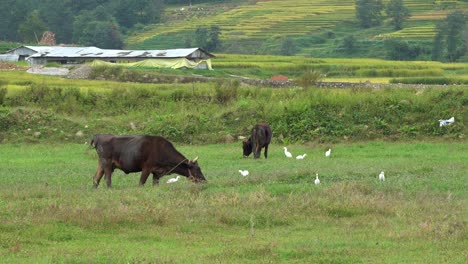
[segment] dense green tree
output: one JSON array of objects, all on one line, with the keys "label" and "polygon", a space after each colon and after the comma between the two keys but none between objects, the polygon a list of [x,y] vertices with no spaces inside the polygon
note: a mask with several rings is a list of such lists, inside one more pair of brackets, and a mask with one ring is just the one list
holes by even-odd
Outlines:
[{"label": "dense green tree", "polygon": [[208,34],[209,34],[207,29],[203,27],[198,27],[195,31],[194,35],[195,45],[198,47],[206,49],[206,48],[208,41]]},{"label": "dense green tree", "polygon": [[390,39],[383,42],[386,50],[387,58],[391,60],[414,60],[419,56],[426,53],[426,51],[422,49],[419,45],[411,45],[408,41],[404,40],[396,39]]},{"label": "dense green tree", "polygon": [[284,37],[281,43],[279,54],[282,55],[286,56],[290,56],[294,55],[297,51],[297,49],[296,45],[294,41],[291,37]]},{"label": "dense green tree", "polygon": [[433,45],[431,59],[434,61],[441,61],[443,58],[443,35],[440,30],[435,36]]},{"label": "dense green tree", "polygon": [[19,25],[25,21],[28,15],[32,10],[33,6],[31,0],[0,0],[0,40],[13,41],[20,41],[21,37],[19,31]]},{"label": "dense green tree", "polygon": [[363,28],[368,28],[380,25],[383,19],[382,12],[384,8],[384,5],[381,0],[355,0],[356,17]]},{"label": "dense green tree", "polygon": [[220,35],[221,35],[221,31],[220,27],[216,26],[211,26],[211,27],[208,33],[208,40],[207,45],[206,47],[207,51],[211,52],[214,51],[221,46]]},{"label": "dense green tree", "polygon": [[449,14],[437,27],[437,33],[434,38],[432,60],[441,60],[444,58],[452,63],[467,53],[468,45],[465,35],[467,30],[467,15],[461,11],[456,11]]},{"label": "dense green tree", "polygon": [[391,24],[394,26],[395,30],[399,30],[403,28],[403,22],[410,16],[410,12],[409,10],[404,4],[403,0],[390,0],[386,7],[386,12],[388,16],[389,16],[391,20]]},{"label": "dense green tree", "polygon": [[73,13],[71,7],[71,0],[41,0],[40,10],[41,16],[50,31],[54,32],[56,37],[57,43],[71,43],[73,35]]},{"label": "dense green tree", "polygon": [[353,52],[356,48],[356,44],[357,42],[356,38],[352,35],[351,35],[344,37],[342,47],[345,52],[349,54]]},{"label": "dense green tree", "polygon": [[447,49],[447,59],[452,62],[463,56],[466,52],[467,44],[464,40],[463,35],[464,29],[465,31],[466,25],[467,15],[460,11],[456,11],[448,15],[446,19],[447,27],[447,31],[446,29],[447,35],[446,41]]},{"label": "dense green tree", "polygon": [[107,11],[109,10],[101,6],[92,11],[85,11],[76,18],[73,26],[74,28],[74,34],[73,41],[78,44],[88,46],[96,46],[100,48],[109,48],[118,49],[123,47],[123,39],[118,24],[112,15]]},{"label": "dense green tree", "polygon": [[160,21],[162,12],[164,9],[164,4],[163,0],[143,0],[137,1],[119,0],[115,6],[115,16],[120,26],[127,28],[132,28],[135,24],[139,23],[143,24],[156,23]]},{"label": "dense green tree", "polygon": [[34,10],[27,18],[19,27],[19,33],[23,42],[35,43],[39,42],[42,36],[43,32],[47,30],[46,24],[44,22],[41,18],[38,10]]},{"label": "dense green tree", "polygon": [[198,47],[205,49],[207,51],[211,52],[215,50],[220,47],[221,43],[220,38],[221,33],[221,29],[217,26],[211,26],[209,29],[204,27],[198,27],[195,32],[194,35],[195,45]]}]

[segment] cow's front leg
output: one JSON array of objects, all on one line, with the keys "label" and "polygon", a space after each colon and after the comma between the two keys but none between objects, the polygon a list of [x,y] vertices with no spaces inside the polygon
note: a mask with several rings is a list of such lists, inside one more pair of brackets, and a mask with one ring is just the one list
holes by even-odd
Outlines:
[{"label": "cow's front leg", "polygon": [[145,169],[143,169],[141,175],[139,184],[141,185],[141,186],[145,184],[150,173],[150,171]]},{"label": "cow's front leg", "polygon": [[103,170],[101,161],[99,159],[98,163],[98,167],[97,170],[93,179],[93,184],[94,188],[97,188],[101,179],[104,174],[104,170]]},{"label": "cow's front leg", "polygon": [[257,142],[252,141],[252,150],[254,158],[255,159],[259,158],[258,157],[257,148],[258,144],[255,143]]},{"label": "cow's front leg", "polygon": [[260,158],[261,151],[261,147],[260,144],[256,144],[256,147],[254,151],[254,158],[256,159]]},{"label": "cow's front leg", "polygon": [[161,177],[159,174],[153,173],[153,186],[155,186],[159,185],[159,180]]}]

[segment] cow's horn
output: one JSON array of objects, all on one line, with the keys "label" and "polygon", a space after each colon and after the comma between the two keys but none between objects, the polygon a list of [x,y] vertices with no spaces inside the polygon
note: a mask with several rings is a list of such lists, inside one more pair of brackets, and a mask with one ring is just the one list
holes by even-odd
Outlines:
[{"label": "cow's horn", "polygon": [[198,160],[198,156],[196,157],[191,161],[194,163]]}]

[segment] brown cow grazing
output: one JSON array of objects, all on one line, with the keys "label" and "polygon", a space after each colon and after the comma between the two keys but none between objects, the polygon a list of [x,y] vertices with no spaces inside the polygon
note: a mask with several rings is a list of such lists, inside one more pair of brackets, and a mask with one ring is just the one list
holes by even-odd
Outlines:
[{"label": "brown cow grazing", "polygon": [[248,139],[243,141],[243,153],[244,157],[248,157],[253,151],[255,159],[259,158],[261,153],[261,149],[264,147],[265,148],[264,155],[266,159],[268,155],[268,147],[271,141],[272,135],[271,129],[267,123],[259,123],[253,127],[251,131],[251,135]]},{"label": "brown cow grazing", "polygon": [[189,160],[179,152],[175,148],[172,143],[163,137],[146,135],[124,136],[116,136],[108,134],[98,134],[93,137],[90,144],[96,149],[98,156],[98,167],[93,182],[96,189],[103,175],[105,175],[107,187],[111,187],[111,178],[113,171],[117,168],[121,170],[126,174],[134,172],[141,172],[140,181],[140,185],[144,185],[149,175],[153,173],[153,185],[159,184],[159,179],[164,176],[174,173],[187,177],[194,182],[205,182],[206,180],[197,162],[198,157],[193,160]]}]

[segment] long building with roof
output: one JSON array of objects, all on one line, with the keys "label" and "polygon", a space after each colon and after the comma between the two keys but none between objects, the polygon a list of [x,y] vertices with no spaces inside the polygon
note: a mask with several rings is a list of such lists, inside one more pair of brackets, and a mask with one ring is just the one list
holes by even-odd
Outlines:
[{"label": "long building with roof", "polygon": [[120,50],[102,49],[95,47],[73,47],[51,46],[22,46],[11,50],[5,54],[18,56],[19,60],[26,60],[30,66],[44,65],[50,62],[54,62],[62,64],[79,64],[100,61],[111,63],[125,63],[131,66],[147,66],[151,67],[188,68],[211,69],[211,58],[216,56],[200,48],[171,49],[165,50]]}]

